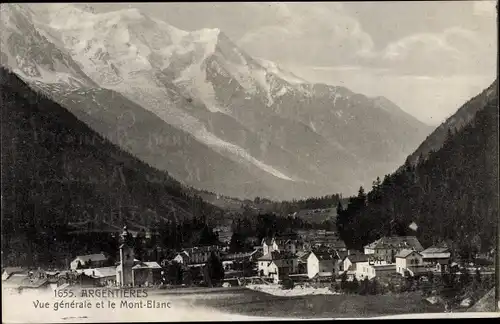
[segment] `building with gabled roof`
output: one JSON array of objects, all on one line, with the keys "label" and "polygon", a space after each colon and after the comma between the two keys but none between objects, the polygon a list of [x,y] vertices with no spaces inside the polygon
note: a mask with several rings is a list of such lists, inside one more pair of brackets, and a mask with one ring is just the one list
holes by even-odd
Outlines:
[{"label": "building with gabled roof", "polygon": [[26,275],[28,274],[28,270],[20,267],[5,267],[2,272],[2,281],[6,280],[13,275],[18,274],[22,274]]},{"label": "building with gabled roof", "polygon": [[92,268],[103,267],[108,260],[107,256],[102,253],[97,253],[99,254],[92,254],[76,256],[74,260],[70,263],[70,267],[73,271],[79,268],[79,266],[87,266],[88,268]]},{"label": "building with gabled roof", "polygon": [[362,265],[364,264],[368,264],[369,259],[369,255],[358,253],[354,254],[351,254],[346,256],[343,260],[343,271],[352,277],[356,275],[357,268]]},{"label": "building with gabled roof", "polygon": [[418,252],[420,252],[424,250],[422,246],[418,240],[415,236],[392,236],[388,237],[383,237],[369,244],[364,247],[364,253],[368,255],[373,255],[378,258],[381,259],[394,262],[396,254],[402,250],[407,249],[412,249]]},{"label": "building with gabled roof", "polygon": [[339,271],[337,260],[339,259],[339,255],[334,251],[313,251],[308,255],[307,264],[307,273],[309,278],[313,278],[319,273],[338,273]]},{"label": "building with gabled roof", "polygon": [[396,272],[396,264],[381,260],[370,260],[366,263],[363,263],[356,267],[355,271],[355,275],[358,280],[362,280],[366,278],[370,280],[376,277],[378,278],[383,277],[387,277]]},{"label": "building with gabled roof", "polygon": [[272,237],[266,237],[262,239],[262,243],[263,253],[265,255],[275,251],[284,252],[289,252],[293,254],[297,253],[298,247],[301,243],[300,237],[295,233],[286,233],[288,234],[283,234]]},{"label": "building with gabled roof", "polygon": [[156,262],[140,262],[133,266],[134,285],[139,287],[146,286],[150,286],[161,282],[161,275],[162,267]]},{"label": "building with gabled roof", "polygon": [[445,246],[433,246],[428,248],[421,252],[424,264],[434,267],[436,271],[442,272],[447,270],[451,261],[451,253],[449,248]]},{"label": "building with gabled roof", "polygon": [[396,272],[397,272],[404,276],[408,273],[412,276],[427,271],[423,262],[422,254],[412,249],[403,249],[397,253],[395,257],[396,261]]},{"label": "building with gabled roof", "polygon": [[[257,262],[258,268],[258,274],[261,276],[270,276],[274,273],[275,274],[279,273],[284,274],[293,274],[297,272],[298,268],[298,258],[295,254],[288,252],[283,252],[273,251],[273,252],[266,254],[259,258]],[[282,272],[278,272],[279,268],[287,268],[280,271]]]}]

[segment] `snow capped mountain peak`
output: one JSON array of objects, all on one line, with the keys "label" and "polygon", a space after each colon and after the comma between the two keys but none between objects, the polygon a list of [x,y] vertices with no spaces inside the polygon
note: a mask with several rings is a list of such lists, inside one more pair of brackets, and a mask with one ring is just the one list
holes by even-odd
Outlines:
[{"label": "snow capped mountain peak", "polygon": [[21,4],[6,4],[1,6],[1,13],[2,31],[0,37],[1,42],[2,64],[6,65],[26,80],[49,83],[59,83],[67,87],[78,87],[93,84],[91,80],[82,72],[80,68],[65,51],[58,48],[42,33],[37,28],[38,24],[35,18],[35,13],[29,8]]},{"label": "snow capped mountain peak", "polygon": [[279,77],[292,84],[294,84],[309,83],[309,82],[297,76],[291,72],[283,70],[278,64],[272,61],[266,59],[260,58],[253,58],[269,72],[274,74]]}]

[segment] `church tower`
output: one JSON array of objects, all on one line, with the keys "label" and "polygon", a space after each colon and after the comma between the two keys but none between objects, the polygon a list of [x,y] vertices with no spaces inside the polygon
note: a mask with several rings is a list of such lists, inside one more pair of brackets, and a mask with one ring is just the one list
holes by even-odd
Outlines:
[{"label": "church tower", "polygon": [[125,226],[122,233],[120,238],[120,242],[119,253],[120,263],[117,267],[117,284],[122,287],[134,286],[134,278],[132,269],[134,265],[134,261],[135,259],[134,254],[133,243],[133,239],[132,235],[128,231],[127,226]]}]

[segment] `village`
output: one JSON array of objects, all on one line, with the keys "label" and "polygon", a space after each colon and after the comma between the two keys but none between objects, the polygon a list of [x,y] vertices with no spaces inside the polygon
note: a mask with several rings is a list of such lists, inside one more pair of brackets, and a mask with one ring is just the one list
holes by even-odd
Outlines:
[{"label": "village", "polygon": [[[2,285],[6,288],[21,290],[28,289],[46,289],[59,290],[71,287],[106,287],[110,288],[139,287],[166,289],[192,287],[228,287],[232,286],[265,287],[276,290],[291,290],[295,288],[321,288],[336,293],[343,292],[369,294],[382,293],[386,291],[400,292],[418,289],[436,289],[432,284],[437,278],[453,274],[463,281],[480,280],[490,280],[495,275],[490,255],[478,255],[475,262],[465,262],[453,258],[450,248],[443,243],[424,248],[415,236],[399,236],[383,237],[365,246],[363,251],[350,251],[335,231],[317,230],[300,230],[264,238],[260,242],[255,238],[251,238],[252,250],[244,252],[231,252],[229,248],[230,235],[220,235],[221,244],[186,248],[178,251],[170,258],[159,261],[143,261],[136,258],[134,252],[134,235],[124,226],[117,252],[117,262],[113,262],[109,255],[102,253],[75,256],[69,265],[69,269],[38,269],[8,268],[2,269]],[[465,306],[470,306],[470,299]]]}]

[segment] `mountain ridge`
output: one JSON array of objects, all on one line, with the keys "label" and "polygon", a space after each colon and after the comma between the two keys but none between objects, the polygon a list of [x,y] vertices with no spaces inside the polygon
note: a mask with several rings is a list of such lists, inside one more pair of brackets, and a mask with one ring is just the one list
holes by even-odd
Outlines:
[{"label": "mountain ridge", "polygon": [[492,96],[498,96],[498,79],[495,79],[488,87],[475,96],[470,99],[456,111],[457,112],[448,118],[442,123],[430,134],[408,158],[408,162],[414,164],[420,161],[421,157],[426,158],[430,152],[441,148],[446,139],[449,135],[449,132],[455,133],[469,123],[474,117],[477,111],[483,109]]},{"label": "mountain ridge", "polygon": [[[367,193],[361,190],[356,197],[352,197],[347,208],[340,211],[337,225],[342,236],[348,245],[358,249],[382,236],[393,235],[416,235],[422,243],[429,246],[441,241],[449,241],[452,249],[464,259],[474,258],[475,253],[489,251],[494,247],[496,223],[498,216],[499,189],[498,132],[499,120],[497,80],[492,85],[460,107],[452,117],[463,123],[454,133],[450,131],[436,150],[430,150],[424,158],[413,162],[409,157],[405,164],[379,182],[375,182],[371,191]],[[417,229],[413,230],[408,226],[413,223],[417,224]]]},{"label": "mountain ridge", "polygon": [[[347,193],[353,192],[359,183],[368,184],[374,176],[385,173],[400,163],[428,132],[428,128],[415,119],[411,120],[394,106],[389,109],[378,108],[376,101],[344,88],[310,83],[280,68],[276,63],[260,58],[253,58],[240,49],[221,30],[213,29],[185,32],[156,19],[150,18],[135,9],[99,14],[80,10],[71,5],[61,5],[49,13],[51,19],[37,18],[33,28],[43,31],[59,45],[93,82],[91,87],[111,90],[152,113],[172,127],[189,134],[197,141],[217,154],[248,170],[253,176],[248,178],[243,171],[234,181],[243,183],[261,179],[248,190],[232,188],[228,182],[224,188],[208,188],[206,184],[219,177],[215,171],[205,173],[204,179],[187,181],[187,185],[252,199],[249,195],[260,191],[269,198],[290,199],[342,191]],[[70,100],[61,97],[60,93],[87,88],[87,85],[72,86],[63,81],[43,85],[43,80],[34,80],[17,70],[26,81],[36,84],[48,94],[55,92],[55,100],[72,110]],[[163,154],[145,156],[145,152],[139,146],[133,154],[160,167],[165,164]],[[191,153],[188,158],[201,165],[203,158]],[[167,171],[173,174],[180,173],[183,166],[177,165]],[[95,113],[93,122],[98,123],[98,110],[93,109]],[[120,115],[119,107],[107,107],[116,110],[115,114]],[[144,125],[144,132],[150,131]]]}]

